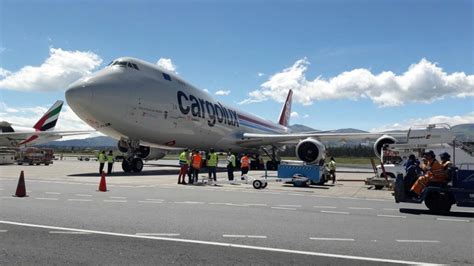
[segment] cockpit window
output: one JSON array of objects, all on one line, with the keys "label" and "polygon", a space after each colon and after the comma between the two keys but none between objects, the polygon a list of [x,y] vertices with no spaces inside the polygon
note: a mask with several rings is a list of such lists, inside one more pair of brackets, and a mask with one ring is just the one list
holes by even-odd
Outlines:
[{"label": "cockpit window", "polygon": [[139,70],[138,66],[137,65],[137,64],[129,62],[123,61],[115,61],[111,62],[108,66],[112,66],[117,65],[117,66],[133,68],[137,70]]}]

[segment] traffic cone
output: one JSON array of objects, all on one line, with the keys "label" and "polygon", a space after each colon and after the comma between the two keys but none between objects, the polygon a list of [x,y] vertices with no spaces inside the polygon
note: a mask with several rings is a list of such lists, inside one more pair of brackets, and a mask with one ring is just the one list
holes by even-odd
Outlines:
[{"label": "traffic cone", "polygon": [[100,183],[99,187],[99,191],[104,192],[108,191],[107,190],[106,185],[105,172],[103,171],[102,170]]},{"label": "traffic cone", "polygon": [[24,173],[22,170],[21,172],[18,183],[15,195],[12,196],[19,197],[27,197],[26,193],[26,189],[24,177]]}]

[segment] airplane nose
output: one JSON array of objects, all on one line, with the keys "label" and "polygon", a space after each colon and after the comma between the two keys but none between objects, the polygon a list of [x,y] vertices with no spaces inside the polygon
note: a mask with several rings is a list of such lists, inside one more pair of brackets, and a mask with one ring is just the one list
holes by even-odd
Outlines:
[{"label": "airplane nose", "polygon": [[86,110],[92,105],[92,90],[90,86],[86,82],[79,81],[70,85],[65,94],[65,96],[69,106],[75,111]]}]

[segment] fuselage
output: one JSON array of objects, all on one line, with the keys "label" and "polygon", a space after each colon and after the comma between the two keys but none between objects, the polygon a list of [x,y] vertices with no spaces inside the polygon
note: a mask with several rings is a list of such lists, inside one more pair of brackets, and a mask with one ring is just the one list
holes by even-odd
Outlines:
[{"label": "fuselage", "polygon": [[257,149],[258,145],[253,146],[248,144],[244,146],[238,144],[244,133],[266,133],[281,134],[288,133],[288,128],[234,108],[228,106],[216,100],[208,93],[193,86],[176,75],[149,63],[137,59],[125,57],[115,60],[105,68],[70,85],[66,93],[68,103],[77,115],[88,124],[99,131],[116,139],[139,140],[140,144],[155,147],[165,146],[223,150],[231,149],[238,151]]}]

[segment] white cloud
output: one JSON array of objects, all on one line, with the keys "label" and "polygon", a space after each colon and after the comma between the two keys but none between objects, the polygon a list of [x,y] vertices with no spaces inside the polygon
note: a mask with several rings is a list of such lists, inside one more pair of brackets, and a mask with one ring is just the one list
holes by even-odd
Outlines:
[{"label": "white cloud", "polygon": [[296,112],[291,112],[291,113],[290,117],[293,118],[299,118],[299,114]]},{"label": "white cloud", "polygon": [[178,74],[177,70],[177,66],[174,64],[173,63],[171,59],[167,58],[160,58],[157,62],[156,64],[160,67],[164,69],[172,72]]},{"label": "white cloud", "polygon": [[0,69],[0,78],[4,78],[12,74],[11,73],[11,72],[5,69],[1,68]]},{"label": "white cloud", "polygon": [[45,91],[64,90],[69,84],[85,75],[89,74],[101,64],[102,60],[99,56],[92,52],[71,51],[67,51],[60,49],[50,48],[50,56],[39,66],[25,66],[18,71],[7,75],[0,81],[0,88],[5,89],[24,91]]},{"label": "white cloud", "polygon": [[374,132],[378,132],[390,130],[405,130],[413,126],[418,125],[423,125],[434,124],[445,123],[451,126],[468,123],[474,123],[474,111],[463,115],[451,116],[440,115],[424,118],[410,119],[403,122],[396,123],[388,125],[384,125],[377,128],[374,128],[370,131]]},{"label": "white cloud", "polygon": [[229,90],[218,90],[220,91],[216,91],[215,94],[216,95],[225,96],[230,94],[232,92]]},{"label": "white cloud", "polygon": [[[14,125],[28,127],[32,127],[51,106],[52,104],[43,106],[27,107],[11,107],[3,102],[0,102],[0,121],[6,121]],[[94,129],[81,120],[72,110],[69,106],[63,105],[55,130],[58,131],[93,131]],[[91,134],[79,135],[68,137],[62,139],[81,139],[93,136],[103,135],[100,133],[93,133]]]},{"label": "white cloud", "polygon": [[261,77],[265,75],[264,73],[259,72],[257,73],[258,77]]},{"label": "white cloud", "polygon": [[209,93],[211,92],[207,89],[204,89],[202,90],[208,93]]},{"label": "white cloud", "polygon": [[306,73],[309,63],[308,59],[304,58],[297,61],[291,66],[273,75],[256,90],[249,93],[249,98],[239,102],[245,104],[264,101],[271,99],[280,102],[284,102],[289,89],[293,89],[295,101],[305,105],[309,105],[318,100],[341,99],[357,100],[363,98],[368,98],[380,107],[391,106],[399,106],[409,102],[420,102],[427,103],[447,97],[474,97],[474,75],[467,75],[463,72],[447,73],[435,63],[422,59],[417,63],[410,66],[407,71],[400,75],[387,71],[374,75],[369,69],[356,69],[344,72],[334,77],[327,79],[320,77],[311,80],[307,80]]}]

